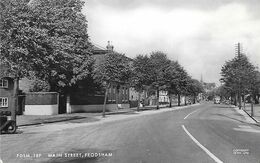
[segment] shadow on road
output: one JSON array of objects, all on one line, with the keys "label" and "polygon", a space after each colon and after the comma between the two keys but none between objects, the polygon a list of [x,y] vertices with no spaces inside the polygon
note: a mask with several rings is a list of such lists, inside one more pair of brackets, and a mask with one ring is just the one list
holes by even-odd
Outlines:
[{"label": "shadow on road", "polygon": [[214,107],[217,108],[231,108],[231,106],[222,104],[215,104]]},{"label": "shadow on road", "polygon": [[99,119],[92,117],[83,117],[81,118],[69,120],[65,123],[81,123],[92,122],[99,121]]},{"label": "shadow on road", "polygon": [[[248,123],[239,119],[235,118],[222,114],[212,114],[215,115],[223,117],[237,121],[243,123]],[[236,113],[233,115],[240,116],[242,116],[240,114]]]}]

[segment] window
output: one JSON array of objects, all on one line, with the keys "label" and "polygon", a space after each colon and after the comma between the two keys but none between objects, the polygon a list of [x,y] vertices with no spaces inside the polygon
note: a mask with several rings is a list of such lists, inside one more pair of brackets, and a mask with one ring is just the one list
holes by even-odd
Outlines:
[{"label": "window", "polygon": [[0,100],[0,107],[8,107],[8,98],[6,97],[1,97]]},{"label": "window", "polygon": [[8,88],[8,80],[4,79],[1,79],[0,82],[0,87],[4,88]]}]

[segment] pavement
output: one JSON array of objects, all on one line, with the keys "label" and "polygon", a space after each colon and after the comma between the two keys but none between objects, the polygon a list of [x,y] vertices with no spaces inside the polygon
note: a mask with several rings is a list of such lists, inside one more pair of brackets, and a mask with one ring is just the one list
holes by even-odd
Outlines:
[{"label": "pavement", "polygon": [[[17,126],[19,127],[23,126],[38,125],[42,124],[53,123],[69,121],[78,122],[82,121],[87,122],[92,122],[100,120],[100,117],[102,113],[70,113],[72,114],[68,114],[48,115],[17,115]],[[137,108],[130,108],[128,109],[121,109],[116,111],[110,112],[106,112],[106,115],[123,114],[129,114],[134,112],[137,111]],[[147,106],[145,107],[140,107],[140,111],[144,111],[157,109],[156,108],[156,106]],[[164,106],[160,106],[161,109],[166,108],[166,105],[162,105]],[[172,106],[175,107],[177,107],[177,105]]]},{"label": "pavement", "polygon": [[[253,107],[254,112],[254,116],[252,118],[258,123],[260,123],[260,104],[254,104]],[[251,104],[246,104],[244,110],[251,118]]]},{"label": "pavement", "polygon": [[20,133],[9,135],[5,134],[0,136],[1,144],[0,152],[3,162],[46,163],[104,163],[164,163],[209,163],[213,162],[244,163],[258,163],[260,160],[260,143],[259,139],[260,133],[260,126],[250,123],[247,119],[233,108],[227,105],[218,104],[204,103],[205,104],[154,110],[150,110],[143,112],[136,112],[125,114],[108,115],[101,120],[90,123],[86,122],[74,123],[67,121],[56,123],[45,124],[34,126],[24,126],[19,129]]}]

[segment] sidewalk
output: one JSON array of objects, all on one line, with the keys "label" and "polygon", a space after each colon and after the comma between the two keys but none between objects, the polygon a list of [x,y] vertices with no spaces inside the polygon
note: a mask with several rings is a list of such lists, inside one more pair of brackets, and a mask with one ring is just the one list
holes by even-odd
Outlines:
[{"label": "sidewalk", "polygon": [[[72,114],[68,114],[48,115],[18,115],[17,118],[17,126],[23,126],[38,125],[42,124],[51,123],[62,122],[69,121],[77,123],[84,122],[90,122],[99,121],[101,116],[102,116],[102,113],[70,113]],[[125,114],[129,114],[134,113],[137,111],[137,108],[130,108],[128,109],[120,109],[116,111],[112,112],[106,112],[106,115]],[[146,106],[144,107],[140,107],[140,111],[156,110],[156,106]],[[167,106],[162,106],[161,104],[160,109],[167,108]],[[174,105],[171,107],[176,107],[176,105]]]},{"label": "sidewalk", "polygon": [[16,117],[17,121],[17,126],[26,126],[43,124],[48,123],[62,122],[66,121],[77,120],[83,120],[87,122],[90,122],[98,120],[94,117],[100,115],[100,113],[73,113],[71,114],[67,114],[49,115],[19,115]]},{"label": "sidewalk", "polygon": [[[260,123],[260,104],[255,104],[253,105],[254,113],[253,119],[259,123]],[[244,111],[251,117],[251,104],[246,104],[245,107]]]}]

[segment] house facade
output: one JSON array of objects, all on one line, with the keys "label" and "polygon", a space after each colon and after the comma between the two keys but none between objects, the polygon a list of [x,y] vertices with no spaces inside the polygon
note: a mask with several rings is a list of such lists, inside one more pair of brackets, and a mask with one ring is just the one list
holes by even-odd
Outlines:
[{"label": "house facade", "polygon": [[10,110],[12,106],[13,99],[14,95],[14,82],[13,78],[7,77],[2,77],[0,80],[0,108],[1,112],[3,110]]}]

